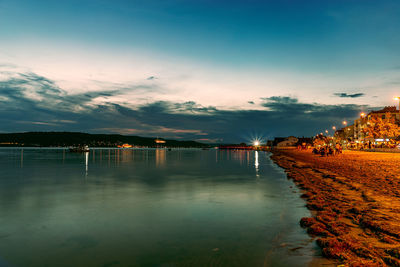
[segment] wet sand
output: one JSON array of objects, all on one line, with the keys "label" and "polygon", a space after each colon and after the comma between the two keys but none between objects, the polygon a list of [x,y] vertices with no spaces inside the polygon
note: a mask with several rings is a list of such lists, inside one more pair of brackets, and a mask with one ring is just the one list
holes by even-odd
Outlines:
[{"label": "wet sand", "polygon": [[312,154],[310,150],[306,151],[288,150],[278,150],[273,153],[272,158],[277,164],[285,169],[289,178],[293,180],[305,193],[301,196],[306,199],[308,208],[312,211],[313,217],[301,219],[300,224],[307,229],[308,233],[316,238],[324,256],[346,266],[400,266],[400,154],[347,151],[340,155],[332,157],[322,157]]}]

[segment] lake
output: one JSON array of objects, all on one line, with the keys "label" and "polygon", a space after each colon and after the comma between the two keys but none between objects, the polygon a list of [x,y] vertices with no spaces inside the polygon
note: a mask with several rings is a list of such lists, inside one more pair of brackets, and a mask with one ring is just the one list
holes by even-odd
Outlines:
[{"label": "lake", "polygon": [[299,225],[299,219],[311,214],[305,207],[299,191],[280,168],[271,161],[269,153],[260,151],[236,151],[185,149],[94,149],[87,153],[71,153],[64,149],[1,148],[0,156],[0,266],[307,266],[318,252],[316,245]]}]

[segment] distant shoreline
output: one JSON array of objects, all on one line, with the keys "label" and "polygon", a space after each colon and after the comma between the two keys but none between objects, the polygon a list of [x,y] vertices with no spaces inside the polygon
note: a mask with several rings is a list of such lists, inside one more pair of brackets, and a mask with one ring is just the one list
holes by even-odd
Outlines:
[{"label": "distant shoreline", "polygon": [[[167,149],[165,150],[172,149],[198,149],[200,150],[204,148],[198,147],[133,147],[129,148],[109,147],[91,147],[88,149],[93,150],[106,150],[110,149],[114,150],[128,150],[149,149]],[[64,150],[68,150],[72,147],[63,147],[43,146],[1,146],[0,144],[0,149],[4,149],[8,148],[11,149],[47,149]]]},{"label": "distant shoreline", "polygon": [[317,243],[321,248],[325,257],[347,265],[368,266],[400,265],[400,227],[398,223],[400,219],[400,170],[392,168],[400,164],[400,154],[347,151],[342,155],[331,157],[323,157],[312,155],[311,151],[299,151],[294,150],[275,150],[271,157],[275,163],[284,168],[287,173],[288,178],[293,179],[297,186],[304,190],[303,198],[307,200],[307,208],[311,210],[312,218],[302,218],[300,222],[301,226],[305,227],[310,235],[317,238]]},{"label": "distant shoreline", "polygon": [[87,145],[90,147],[103,147],[110,148],[117,147],[124,144],[140,147],[196,147],[201,148],[206,147],[210,147],[210,145],[190,140],[175,140],[156,137],[149,137],[131,136],[115,134],[93,134],[78,132],[23,132],[21,133],[0,133],[0,147],[7,147],[11,146],[22,147],[67,147]]}]

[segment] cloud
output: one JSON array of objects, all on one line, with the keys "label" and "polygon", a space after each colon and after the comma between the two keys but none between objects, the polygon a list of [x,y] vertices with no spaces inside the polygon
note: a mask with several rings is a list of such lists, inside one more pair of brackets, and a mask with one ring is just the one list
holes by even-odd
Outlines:
[{"label": "cloud", "polygon": [[[273,97],[264,98],[260,98],[263,100],[269,102],[267,103],[272,103],[289,104],[293,104],[298,102],[298,100],[299,99],[286,96],[271,96]],[[262,105],[265,106],[265,105],[266,104]]]},{"label": "cloud", "polygon": [[304,103],[294,97],[282,96],[274,96],[266,98],[260,98],[262,102],[258,109],[246,109],[226,110],[211,106],[205,106],[194,101],[151,101],[134,105],[115,101],[111,98],[123,95],[125,89],[114,88],[75,94],[68,93],[51,80],[33,73],[18,73],[0,81],[0,131],[14,132],[23,131],[80,131],[96,133],[116,133],[147,136],[154,136],[211,142],[217,140],[225,142],[247,142],[254,133],[267,137],[295,135],[303,136],[311,136],[326,129],[331,129],[331,125],[338,125],[343,119],[350,120],[357,117],[360,111],[367,111],[370,107],[351,104],[329,105],[324,105],[317,103]]},{"label": "cloud", "polygon": [[146,79],[148,80],[153,80],[157,79],[157,77],[153,76],[151,76]]},{"label": "cloud", "polygon": [[[203,136],[209,135],[201,130],[193,129],[179,129],[169,128],[161,126],[154,126],[146,125],[142,124],[142,129],[132,128],[103,128],[95,129],[93,130],[101,131],[132,135],[157,135],[161,134],[165,135],[166,134],[171,135],[169,134],[174,134],[175,136],[181,134],[189,134]],[[148,127],[143,127],[146,126]]]},{"label": "cloud", "polygon": [[32,121],[16,121],[16,123],[30,124],[37,125],[55,126],[57,126],[57,124],[48,122]]},{"label": "cloud", "polygon": [[363,93],[356,93],[352,94],[342,93],[334,93],[334,97],[335,96],[343,98],[356,98],[365,96],[365,94]]},{"label": "cloud", "polygon": [[360,110],[366,110],[371,107],[365,105],[347,104],[327,105],[316,103],[303,103],[299,102],[297,98],[277,96],[273,96],[275,97],[262,98],[263,101],[262,106],[268,108],[272,112],[279,114],[283,114],[293,117],[314,120],[327,119],[340,117],[344,118],[348,117],[351,118],[355,118]]}]

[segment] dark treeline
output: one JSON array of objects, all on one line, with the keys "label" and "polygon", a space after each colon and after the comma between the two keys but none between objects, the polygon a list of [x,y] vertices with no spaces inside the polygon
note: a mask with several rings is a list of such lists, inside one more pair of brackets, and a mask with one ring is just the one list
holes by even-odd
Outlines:
[{"label": "dark treeline", "polygon": [[[114,134],[92,134],[76,132],[26,132],[24,133],[0,133],[0,146],[24,146],[47,147],[53,147],[57,146],[61,147],[85,145],[93,147],[114,147],[126,143],[133,145],[141,146],[156,147],[155,138],[153,138],[134,136],[129,136]],[[167,142],[162,146],[175,147],[205,147],[208,145],[193,141],[187,141],[165,140]]]}]

